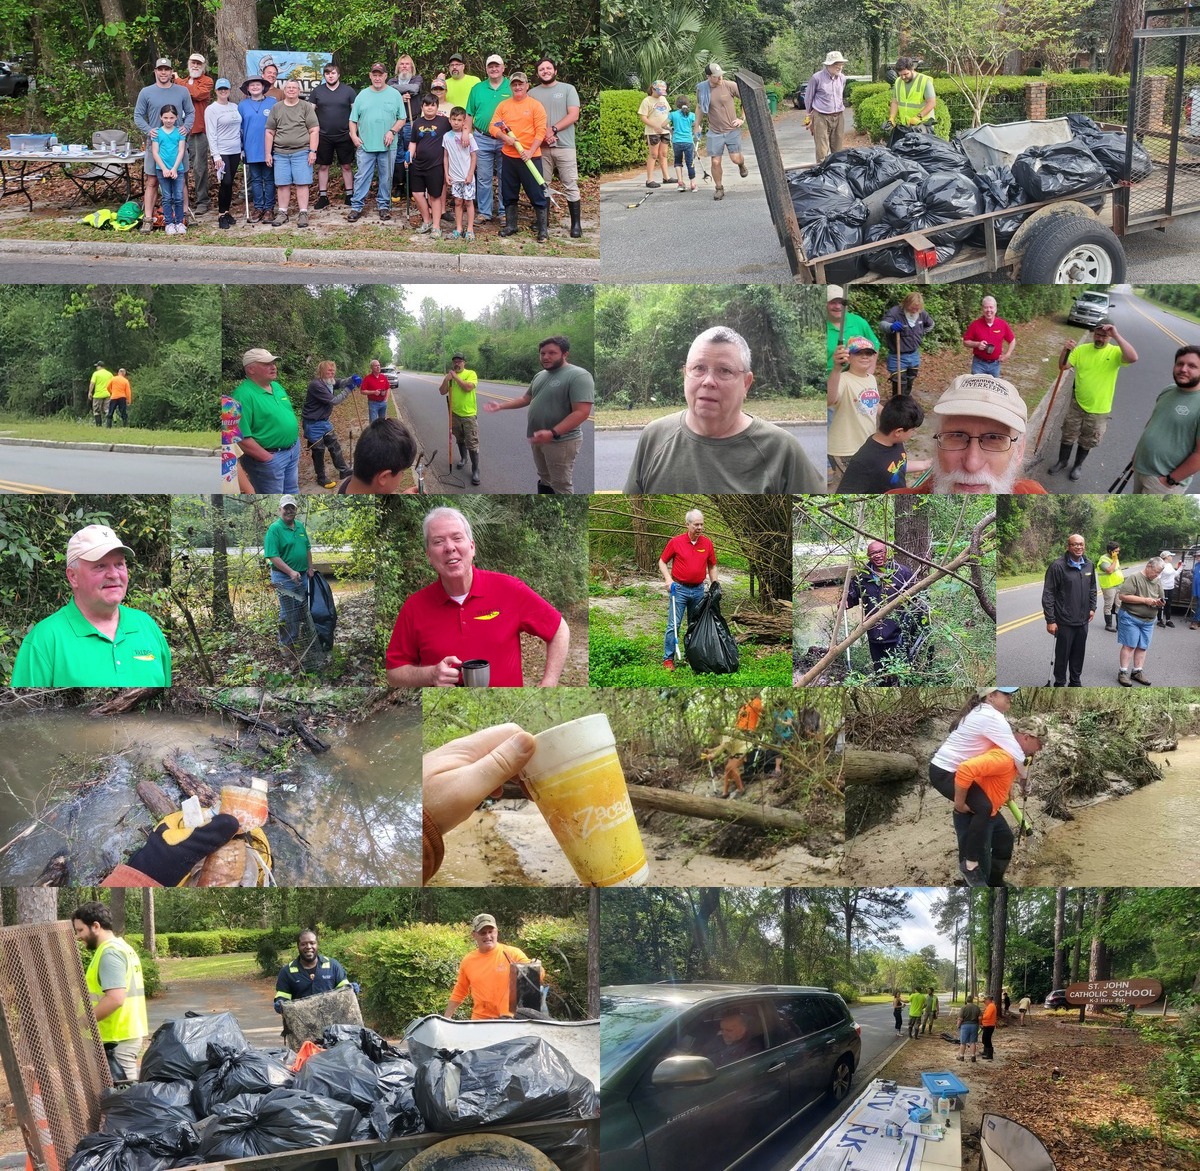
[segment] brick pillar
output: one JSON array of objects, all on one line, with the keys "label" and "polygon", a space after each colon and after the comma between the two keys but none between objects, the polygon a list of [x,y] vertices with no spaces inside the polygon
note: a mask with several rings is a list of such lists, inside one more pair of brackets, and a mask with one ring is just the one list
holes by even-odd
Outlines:
[{"label": "brick pillar", "polygon": [[1136,110],[1137,118],[1135,124],[1140,129],[1162,130],[1167,129],[1165,118],[1166,95],[1168,78],[1163,75],[1143,76]]},{"label": "brick pillar", "polygon": [[1043,120],[1047,118],[1046,106],[1047,89],[1046,82],[1039,80],[1034,80],[1026,83],[1024,88],[1025,94],[1025,115],[1027,120]]}]

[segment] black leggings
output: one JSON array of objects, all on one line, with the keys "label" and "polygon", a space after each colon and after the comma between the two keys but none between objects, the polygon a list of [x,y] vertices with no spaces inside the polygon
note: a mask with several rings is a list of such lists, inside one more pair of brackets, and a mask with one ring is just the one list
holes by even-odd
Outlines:
[{"label": "black leggings", "polygon": [[225,154],[221,156],[224,163],[224,169],[219,185],[217,206],[219,214],[223,215],[229,212],[232,202],[235,181],[241,158],[240,154]]},{"label": "black leggings", "polygon": [[[967,791],[965,801],[971,812],[970,824],[964,837],[959,861],[966,859],[981,862],[986,843],[988,824],[993,815],[990,801],[978,785],[972,784]],[[929,771],[931,784],[942,795],[953,802],[955,794],[954,773],[930,762]]]}]

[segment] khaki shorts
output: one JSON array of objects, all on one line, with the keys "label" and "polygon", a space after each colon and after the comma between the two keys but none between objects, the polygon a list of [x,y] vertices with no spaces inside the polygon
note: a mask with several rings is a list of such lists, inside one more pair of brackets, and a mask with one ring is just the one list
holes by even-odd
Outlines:
[{"label": "khaki shorts", "polygon": [[465,417],[452,415],[452,429],[454,438],[468,451],[477,451],[479,447],[477,416]]},{"label": "khaki shorts", "polygon": [[1090,450],[1099,445],[1103,438],[1111,415],[1107,414],[1094,414],[1084,411],[1073,396],[1064,419],[1060,443],[1064,445],[1078,443],[1084,450]]}]

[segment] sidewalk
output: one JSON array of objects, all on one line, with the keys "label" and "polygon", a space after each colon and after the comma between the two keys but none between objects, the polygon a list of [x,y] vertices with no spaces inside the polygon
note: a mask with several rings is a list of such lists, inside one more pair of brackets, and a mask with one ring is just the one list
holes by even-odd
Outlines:
[{"label": "sidewalk", "polygon": [[[601,185],[601,279],[611,283],[690,283],[694,282],[791,283],[793,277],[771,220],[748,130],[743,127],[742,142],[749,174],[744,180],[724,156],[725,196],[721,202],[713,200],[714,184],[703,181],[703,171],[710,170],[707,156],[697,161],[698,192],[679,193],[674,184],[647,190],[643,170],[633,179],[616,179]],[[788,109],[773,122],[785,169],[814,165],[816,156],[813,138],[803,125],[804,111]]]}]

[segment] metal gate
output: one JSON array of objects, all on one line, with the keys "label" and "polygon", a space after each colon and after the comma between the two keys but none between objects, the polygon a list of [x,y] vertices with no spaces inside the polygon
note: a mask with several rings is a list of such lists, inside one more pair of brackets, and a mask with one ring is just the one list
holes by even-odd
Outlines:
[{"label": "metal gate", "polygon": [[[1134,32],[1124,180],[1113,199],[1117,234],[1165,226],[1169,219],[1200,210],[1200,81],[1187,78],[1186,70],[1195,78],[1200,62],[1200,26],[1191,26],[1192,11],[1186,7],[1146,11],[1144,27]],[[1135,156],[1135,142],[1147,153]],[[1151,165],[1146,175],[1146,155]]]},{"label": "metal gate", "polygon": [[98,1129],[100,1094],[113,1084],[92,1011],[71,923],[67,922],[0,927],[0,1054],[17,1115],[35,1171],[62,1171],[82,1136]]}]

